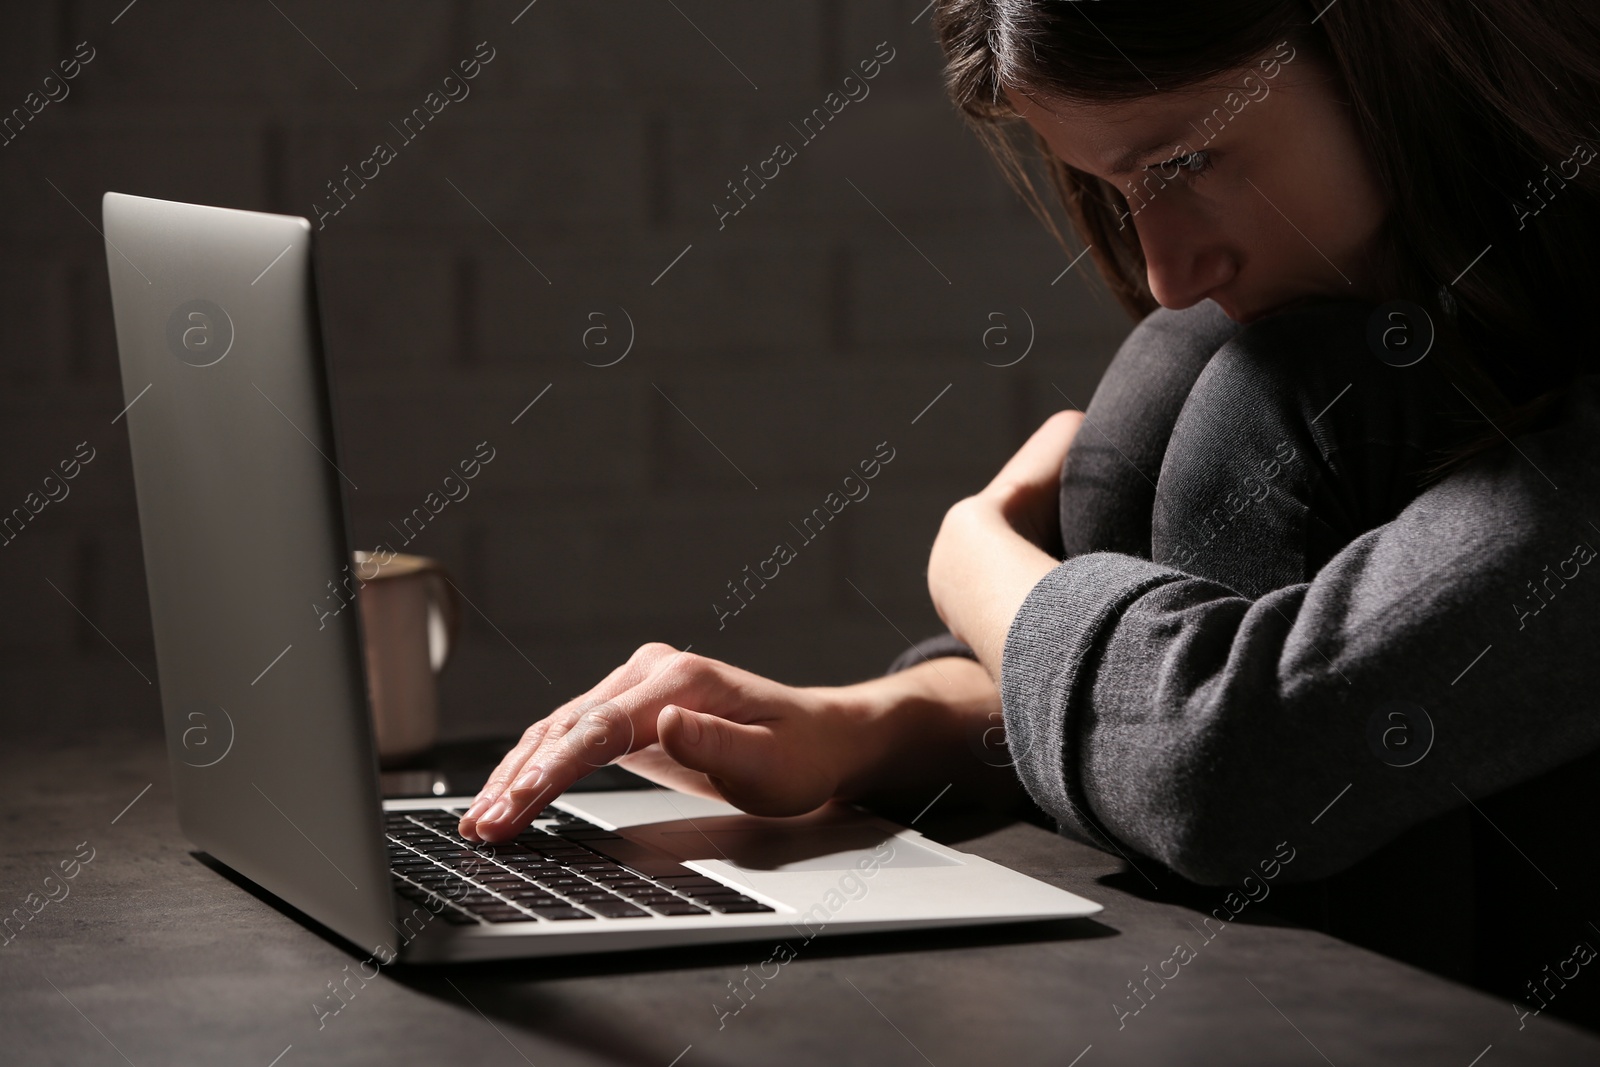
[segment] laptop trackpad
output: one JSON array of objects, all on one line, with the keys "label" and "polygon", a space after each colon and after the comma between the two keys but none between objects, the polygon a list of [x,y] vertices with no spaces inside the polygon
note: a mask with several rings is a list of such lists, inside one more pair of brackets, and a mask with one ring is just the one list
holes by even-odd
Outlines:
[{"label": "laptop trackpad", "polygon": [[667,830],[653,836],[658,845],[685,860],[719,860],[747,872],[835,871],[851,869],[864,861],[875,861],[878,867],[913,868],[961,865],[958,861],[909,841],[894,837],[870,825],[786,827],[712,828],[705,824],[718,820],[700,820],[702,829]]}]

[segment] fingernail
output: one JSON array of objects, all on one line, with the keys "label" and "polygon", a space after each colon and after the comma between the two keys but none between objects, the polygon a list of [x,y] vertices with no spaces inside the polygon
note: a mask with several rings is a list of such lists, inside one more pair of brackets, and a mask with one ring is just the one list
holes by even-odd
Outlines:
[{"label": "fingernail", "polygon": [[463,815],[463,821],[470,820],[475,820],[491,801],[488,796],[480,794]]},{"label": "fingernail", "polygon": [[544,776],[543,768],[538,767],[532,767],[524,775],[516,780],[511,788],[518,792],[527,792],[538,786]]},{"label": "fingernail", "polygon": [[507,800],[501,799],[488,809],[487,813],[478,820],[482,823],[495,823],[509,814],[511,807]]},{"label": "fingernail", "polygon": [[682,735],[684,740],[691,745],[699,743],[701,735],[701,727],[696,718],[685,710],[678,707],[678,715],[682,728]]}]

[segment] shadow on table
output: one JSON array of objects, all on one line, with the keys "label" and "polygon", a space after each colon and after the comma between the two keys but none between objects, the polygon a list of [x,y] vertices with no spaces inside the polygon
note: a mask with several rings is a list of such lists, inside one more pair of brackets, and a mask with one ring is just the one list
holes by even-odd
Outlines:
[{"label": "shadow on table", "polygon": [[[701,946],[681,946],[582,955],[441,964],[397,964],[384,968],[388,978],[413,990],[579,1050],[620,1062],[662,1067],[660,1043],[650,1040],[650,1019],[640,1018],[636,1026],[618,1025],[627,1018],[625,1005],[597,1014],[588,1000],[577,1002],[559,984],[568,979],[725,969],[734,978],[747,966],[771,958],[776,943],[801,941],[795,961],[847,959],[1102,939],[1119,936],[1119,930],[1089,918],[981,926],[833,935],[806,942],[781,930],[768,930],[752,941]],[[190,851],[195,860],[358,960],[368,958],[368,952],[253,883],[203,852]]]},{"label": "shadow on table", "polygon": [[[1204,918],[1230,916],[1225,921],[1242,925],[1273,927],[1294,927],[1307,925],[1304,921],[1276,913],[1273,907],[1285,896],[1275,889],[1259,900],[1252,900],[1236,887],[1203,886],[1190,882],[1155,864],[1147,862],[1141,864],[1142,874],[1131,870],[1121,871],[1096,878],[1097,884],[1146,901],[1177,906],[1194,911],[1197,922]],[[1231,893],[1235,907],[1229,908],[1226,902]],[[1240,901],[1247,901],[1241,908]]]},{"label": "shadow on table", "polygon": [[[782,931],[768,931],[766,940],[736,944],[667,948],[577,956],[389,968],[388,976],[418,992],[482,1013],[487,1019],[507,1022],[564,1045],[612,1060],[662,1067],[660,1036],[648,1017],[636,1018],[633,1026],[618,1025],[628,1017],[626,1005],[597,1013],[590,998],[576,1004],[556,980],[614,975],[655,974],[696,970],[723,970],[731,980],[739,978],[744,968],[772,958],[774,944],[785,940]],[[802,943],[793,962],[903,954],[1115,937],[1120,932],[1090,918],[997,926],[840,935]],[[707,1013],[706,1034],[714,1033],[715,1010]],[[702,1050],[696,1052],[696,1063],[713,1063]],[[803,987],[815,992],[814,980]]]}]

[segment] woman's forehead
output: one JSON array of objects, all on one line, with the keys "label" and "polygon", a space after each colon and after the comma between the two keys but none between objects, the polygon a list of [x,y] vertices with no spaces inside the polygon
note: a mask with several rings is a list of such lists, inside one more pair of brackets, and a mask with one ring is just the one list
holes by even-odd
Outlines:
[{"label": "woman's forehead", "polygon": [[1182,139],[1193,114],[1201,109],[1201,100],[1190,92],[1157,94],[1114,103],[1092,103],[1051,99],[1007,88],[1007,95],[1019,115],[1044,137],[1054,153],[1074,169],[1111,176],[1131,170],[1143,158]]},{"label": "woman's forehead", "polygon": [[1252,66],[1224,73],[1200,84],[1117,101],[1099,102],[1076,100],[1008,86],[1004,91],[1016,113],[1043,136],[1055,154],[1073,168],[1107,177],[1130,172],[1153,153],[1208,139],[1200,125],[1218,109],[1237,111],[1242,100],[1263,101],[1268,94],[1303,82],[1303,76],[1291,75],[1286,64],[1269,76]]}]

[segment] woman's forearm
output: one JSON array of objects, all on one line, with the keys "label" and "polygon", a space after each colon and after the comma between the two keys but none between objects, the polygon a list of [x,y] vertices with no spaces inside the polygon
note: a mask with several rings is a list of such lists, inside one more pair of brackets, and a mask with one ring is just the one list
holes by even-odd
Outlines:
[{"label": "woman's forearm", "polygon": [[1060,471],[1083,418],[1082,412],[1062,411],[1048,418],[983,490],[949,508],[931,551],[928,572],[929,589],[935,607],[951,632],[970,646],[995,682],[999,683],[1004,647],[1012,620],[1034,586],[1060,562],[1039,546],[1059,539]]},{"label": "woman's forearm", "polygon": [[1031,589],[1060,562],[1038,546],[1056,522],[1059,470],[1083,417],[1079,412],[1062,412],[1048,419],[982,492],[951,507],[942,524],[929,561],[929,587],[935,607],[951,631],[973,649],[979,661],[953,657],[932,660],[893,675],[830,691],[824,705],[836,712],[835,727],[846,749],[836,796],[901,804],[917,796],[933,797],[948,788],[994,807],[1010,807],[1025,797],[1008,755],[998,685],[1009,626]]},{"label": "woman's forearm", "polygon": [[930,591],[939,613],[952,632],[971,647],[993,681],[998,684],[1006,638],[1013,619],[1032,588],[1060,562],[1017,532],[1007,521],[1001,508],[982,495],[961,501],[947,513],[929,565]]},{"label": "woman's forearm", "polygon": [[848,756],[839,791],[840,799],[887,803],[894,806],[926,804],[948,786],[965,800],[993,807],[1010,807],[1024,796],[1006,752],[998,690],[984,667],[966,658],[946,657],[930,660],[897,673],[835,690],[846,723]]}]

